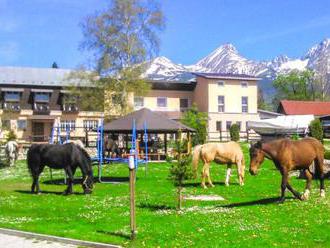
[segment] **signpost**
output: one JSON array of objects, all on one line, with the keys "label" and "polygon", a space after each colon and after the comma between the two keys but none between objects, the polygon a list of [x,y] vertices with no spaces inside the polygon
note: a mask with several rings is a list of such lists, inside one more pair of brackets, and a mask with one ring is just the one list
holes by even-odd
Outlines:
[{"label": "signpost", "polygon": [[128,166],[129,164],[129,180],[130,200],[130,222],[131,234],[131,238],[132,240],[135,239],[136,233],[136,229],[135,210],[135,150],[132,149],[129,156],[129,161]]}]

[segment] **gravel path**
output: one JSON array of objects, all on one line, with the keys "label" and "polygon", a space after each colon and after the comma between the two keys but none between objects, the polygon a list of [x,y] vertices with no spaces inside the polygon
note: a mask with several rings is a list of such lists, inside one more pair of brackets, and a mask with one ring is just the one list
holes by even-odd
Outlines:
[{"label": "gravel path", "polygon": [[35,239],[28,239],[26,238],[9,235],[3,234],[0,233],[0,247],[13,248],[73,248],[77,247],[77,246],[54,242],[37,240]]}]

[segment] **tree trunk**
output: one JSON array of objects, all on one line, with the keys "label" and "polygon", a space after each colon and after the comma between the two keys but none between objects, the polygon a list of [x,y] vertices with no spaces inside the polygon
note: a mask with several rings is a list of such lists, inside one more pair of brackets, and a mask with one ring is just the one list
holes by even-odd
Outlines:
[{"label": "tree trunk", "polygon": [[178,186],[177,192],[178,194],[177,210],[181,210],[182,208],[182,186]]}]

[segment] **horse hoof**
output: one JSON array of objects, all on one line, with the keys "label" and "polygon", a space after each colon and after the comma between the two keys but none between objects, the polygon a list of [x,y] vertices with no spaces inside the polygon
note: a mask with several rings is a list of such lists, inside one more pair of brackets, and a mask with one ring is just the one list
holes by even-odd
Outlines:
[{"label": "horse hoof", "polygon": [[207,189],[207,186],[206,185],[202,185],[200,186],[204,189]]},{"label": "horse hoof", "polygon": [[85,189],[84,194],[91,194],[93,192],[90,190],[86,190]]},{"label": "horse hoof", "polygon": [[278,204],[283,204],[285,200],[285,198],[279,198],[277,201]]},{"label": "horse hoof", "polygon": [[310,192],[308,191],[310,190],[306,190],[300,197],[302,201],[303,200],[304,201],[309,199]]},{"label": "horse hoof", "polygon": [[225,183],[225,186],[228,187],[229,187],[229,183]]},{"label": "horse hoof", "polygon": [[320,192],[320,197],[324,198],[325,196],[325,190],[322,189]]},{"label": "horse hoof", "polygon": [[214,188],[215,186],[216,185],[210,184],[210,187]]}]

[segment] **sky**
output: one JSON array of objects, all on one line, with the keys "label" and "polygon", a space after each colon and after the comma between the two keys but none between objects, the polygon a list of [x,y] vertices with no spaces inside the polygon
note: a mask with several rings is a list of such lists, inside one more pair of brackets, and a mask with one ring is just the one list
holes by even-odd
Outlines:
[{"label": "sky", "polygon": [[[326,0],[168,0],[160,0],[166,19],[166,28],[160,35],[161,42],[159,55],[167,57],[174,62],[187,65],[195,63],[221,45],[227,43],[232,43],[244,57],[258,61],[269,60],[278,55],[284,54],[294,58],[302,57],[309,48],[326,38],[330,38],[330,1]],[[80,65],[89,63],[89,54],[79,49],[79,45],[83,39],[80,24],[86,16],[106,8],[110,0],[0,0],[0,66],[15,66],[48,67],[55,61],[62,68],[75,68]]]}]

